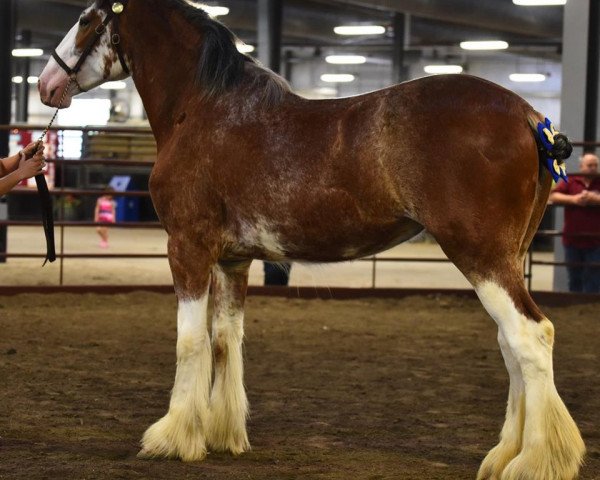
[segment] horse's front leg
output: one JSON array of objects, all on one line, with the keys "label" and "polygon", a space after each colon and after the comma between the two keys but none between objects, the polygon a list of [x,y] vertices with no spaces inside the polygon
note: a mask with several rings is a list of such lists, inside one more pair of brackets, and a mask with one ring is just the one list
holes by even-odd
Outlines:
[{"label": "horse's front leg", "polygon": [[214,303],[212,326],[212,341],[215,364],[215,376],[210,401],[210,416],[207,434],[207,442],[210,448],[216,451],[229,451],[234,454],[240,454],[250,448],[246,431],[246,420],[248,412],[248,404],[243,379],[243,355],[242,351],[244,303],[246,293],[249,268],[251,261],[232,264],[221,263],[214,268],[212,280]]},{"label": "horse's front leg", "polygon": [[145,432],[139,456],[144,458],[153,457],[179,458],[185,461],[202,460],[206,455],[205,433],[208,420],[208,406],[212,369],[212,363],[210,341],[207,329],[207,309],[210,274],[213,263],[210,253],[204,247],[196,245],[196,241],[171,235],[169,239],[168,252],[178,302],[177,325],[177,368],[168,413]]}]

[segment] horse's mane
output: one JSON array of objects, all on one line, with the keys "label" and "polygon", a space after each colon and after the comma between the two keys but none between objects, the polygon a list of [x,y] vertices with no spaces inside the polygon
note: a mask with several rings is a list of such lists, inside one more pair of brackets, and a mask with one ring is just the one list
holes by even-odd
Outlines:
[{"label": "horse's mane", "polygon": [[271,71],[263,67],[251,57],[238,52],[236,44],[236,36],[223,24],[213,19],[203,10],[192,6],[185,0],[160,0],[181,13],[186,20],[203,34],[203,39],[201,47],[196,77],[199,84],[207,97],[214,97],[245,81],[247,76],[251,85],[261,88],[264,92],[264,101],[270,104],[277,103],[291,89],[285,80]]}]

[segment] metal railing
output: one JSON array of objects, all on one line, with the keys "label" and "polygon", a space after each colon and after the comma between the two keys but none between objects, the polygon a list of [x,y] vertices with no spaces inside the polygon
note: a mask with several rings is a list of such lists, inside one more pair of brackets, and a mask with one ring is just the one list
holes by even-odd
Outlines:
[{"label": "metal railing", "polygon": [[[107,226],[106,223],[87,221],[64,221],[60,220],[55,222],[55,227],[59,228],[60,248],[56,255],[59,262],[59,285],[64,286],[64,262],[68,259],[95,259],[99,258],[114,259],[166,259],[168,254],[156,253],[104,253],[100,254],[90,253],[65,253],[65,227],[84,227]],[[154,161],[123,160],[108,158],[91,158],[73,159],[58,158],[47,159],[47,163],[66,166],[102,165],[106,166],[133,167],[139,166],[150,167],[154,165]],[[357,262],[371,262],[371,288],[377,288],[377,265],[381,263],[452,263],[449,259],[436,257],[380,257],[376,255],[366,258],[358,259]],[[584,266],[600,268],[600,264],[586,264],[537,260],[533,258],[534,250],[530,247],[525,262],[525,279],[528,289],[532,290],[533,266]],[[140,135],[152,135],[151,130],[146,128],[85,127],[58,127],[50,129],[58,131],[104,132]],[[66,195],[87,196],[97,196],[102,194],[104,190],[65,188],[65,169],[62,168],[60,181],[51,192],[52,196],[62,197]],[[160,222],[120,222],[109,225],[113,227],[136,229],[156,229],[161,228]],[[0,252],[0,258],[45,258],[45,254]],[[12,220],[0,220],[0,226],[39,226],[41,222]],[[0,130],[42,130],[46,126],[17,125],[0,125]],[[122,192],[112,192],[115,197],[150,197],[149,191],[126,191]],[[536,233],[536,238],[561,236],[562,232],[551,230],[541,230]],[[24,195],[37,194],[36,190],[29,188],[15,188],[9,195]],[[65,203],[61,201],[59,218],[64,218]],[[600,145],[581,142],[574,142],[574,146]],[[597,235],[583,233],[575,236],[589,237]],[[574,173],[568,175],[599,176]]]}]

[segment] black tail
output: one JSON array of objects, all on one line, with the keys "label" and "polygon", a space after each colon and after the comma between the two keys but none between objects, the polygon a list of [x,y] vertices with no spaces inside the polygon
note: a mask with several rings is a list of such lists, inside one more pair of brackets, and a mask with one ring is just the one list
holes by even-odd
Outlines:
[{"label": "black tail", "polygon": [[[529,115],[528,120],[529,124],[534,134],[539,151],[541,159],[555,159],[561,165],[572,155],[573,147],[567,136],[554,130],[553,126],[547,118],[543,123],[534,115]],[[545,134],[546,138],[540,136]],[[549,134],[552,140],[548,139]]]},{"label": "black tail", "polygon": [[573,147],[569,140],[567,136],[561,133],[557,133],[559,134],[554,135],[554,143],[550,152],[550,157],[555,159],[561,164],[572,155]]}]

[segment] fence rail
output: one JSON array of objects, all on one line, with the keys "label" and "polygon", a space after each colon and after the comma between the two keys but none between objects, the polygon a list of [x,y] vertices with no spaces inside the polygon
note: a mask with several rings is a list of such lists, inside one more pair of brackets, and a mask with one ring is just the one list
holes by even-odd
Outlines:
[{"label": "fence rail", "polygon": [[[121,254],[69,253],[64,252],[64,243],[65,228],[82,227],[108,226],[104,223],[89,221],[67,221],[59,220],[54,223],[60,232],[60,250],[56,256],[60,263],[59,276],[59,285],[64,286],[64,261],[70,259],[166,259],[168,254],[159,254],[119,253]],[[47,163],[53,163],[60,166],[79,167],[93,165],[125,167],[152,167],[155,162],[151,160],[123,160],[111,158],[89,158],[85,157],[80,159],[66,158],[47,159]],[[372,263],[372,275],[371,288],[377,288],[377,263],[451,263],[449,259],[436,257],[388,257],[371,256],[356,261]],[[76,127],[55,126],[50,129],[56,131],[79,131],[83,133],[113,133],[131,135],[149,136],[153,133],[149,128],[139,127],[100,127],[96,126]],[[530,247],[525,264],[525,282],[531,291],[534,266],[589,266],[600,269],[600,263],[587,264],[540,260],[533,259],[533,251]],[[73,188],[65,188],[65,170],[62,168],[60,181],[50,192],[54,197],[70,196],[97,196],[102,194],[103,190]],[[113,227],[133,229],[162,229],[160,222],[119,222],[111,225]],[[14,125],[0,125],[0,130],[42,130],[47,126],[41,125],[12,124]],[[0,228],[12,226],[39,226],[41,222],[17,220],[0,220]],[[0,258],[45,258],[45,254],[29,253],[8,253],[0,251]],[[149,191],[112,192],[115,197],[150,197]],[[35,189],[24,187],[17,187],[9,195],[29,195],[37,193]],[[536,238],[561,236],[562,232],[554,230],[541,230],[536,233]],[[572,142],[575,147],[593,147],[600,146],[599,142]],[[577,172],[568,174],[572,176],[597,177],[600,176]],[[580,233],[576,237],[598,237],[599,235],[588,233]],[[64,218],[64,202],[60,202],[60,218]]]}]

